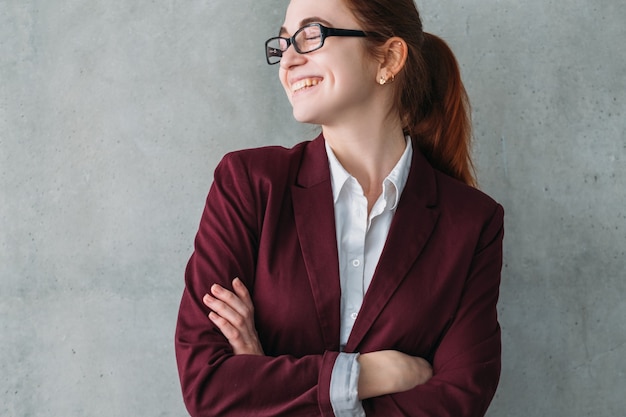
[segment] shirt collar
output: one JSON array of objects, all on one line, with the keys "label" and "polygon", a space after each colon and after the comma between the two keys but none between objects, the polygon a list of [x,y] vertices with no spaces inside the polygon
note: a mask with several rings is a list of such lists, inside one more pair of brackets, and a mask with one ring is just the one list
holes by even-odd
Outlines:
[{"label": "shirt collar", "polygon": [[332,184],[333,198],[334,203],[336,203],[339,197],[341,190],[346,182],[351,176],[345,169],[338,160],[332,150],[327,141],[325,141],[325,145],[326,151],[328,157],[331,177]]},{"label": "shirt collar", "polygon": [[[394,209],[396,208],[408,177],[413,153],[412,142],[409,136],[406,136],[406,148],[399,160],[383,182],[383,196],[387,202],[387,207]],[[329,144],[325,142],[326,153],[328,157],[332,184],[333,200],[336,203],[344,184],[352,177],[350,173],[346,171],[336,157]]]}]

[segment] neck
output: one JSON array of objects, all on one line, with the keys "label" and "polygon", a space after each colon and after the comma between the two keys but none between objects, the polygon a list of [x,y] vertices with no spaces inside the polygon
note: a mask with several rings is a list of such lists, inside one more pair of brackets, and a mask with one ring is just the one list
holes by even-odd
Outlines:
[{"label": "neck", "polygon": [[406,148],[406,142],[399,119],[393,119],[383,123],[374,124],[363,122],[350,126],[323,126],[324,137],[342,165],[349,173],[357,179],[370,203],[373,204],[382,191],[382,182],[395,166]]}]

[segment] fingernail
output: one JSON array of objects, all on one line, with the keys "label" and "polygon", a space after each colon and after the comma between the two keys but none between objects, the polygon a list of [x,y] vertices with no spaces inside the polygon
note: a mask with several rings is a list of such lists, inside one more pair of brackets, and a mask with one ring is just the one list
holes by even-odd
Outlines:
[{"label": "fingernail", "polygon": [[219,293],[221,291],[221,287],[217,284],[213,284],[211,288],[211,292],[215,294]]}]

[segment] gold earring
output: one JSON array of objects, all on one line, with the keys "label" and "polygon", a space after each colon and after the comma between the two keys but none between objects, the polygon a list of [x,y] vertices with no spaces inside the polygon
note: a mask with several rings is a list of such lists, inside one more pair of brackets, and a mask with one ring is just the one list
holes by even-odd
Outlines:
[{"label": "gold earring", "polygon": [[381,75],[379,82],[380,85],[384,85],[389,81],[390,83],[394,82],[395,78],[395,74],[391,74],[391,76],[389,80],[385,75]]}]

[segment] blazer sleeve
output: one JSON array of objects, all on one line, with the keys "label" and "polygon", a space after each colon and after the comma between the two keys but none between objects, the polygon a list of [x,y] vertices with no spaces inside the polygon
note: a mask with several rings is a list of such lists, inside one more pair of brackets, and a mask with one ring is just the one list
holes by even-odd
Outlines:
[{"label": "blazer sleeve", "polygon": [[233,278],[238,277],[251,289],[253,285],[255,266],[264,208],[256,178],[249,178],[248,170],[236,153],[225,156],[216,169],[196,238],[194,250],[185,271],[185,286],[180,306],[175,336],[175,348],[180,380],[186,407],[192,417],[221,416],[333,416],[329,396],[330,376],[338,351],[300,357],[284,355],[275,357],[246,355],[234,355],[228,341],[208,318],[209,309],[202,303],[202,298],[215,282],[229,289]]},{"label": "blazer sleeve", "polygon": [[433,357],[433,377],[426,383],[406,392],[384,396],[364,401],[364,407],[368,416],[392,417],[397,416],[428,417],[476,417],[484,415],[495,393],[499,379],[501,366],[501,334],[497,316],[496,304],[498,300],[502,261],[503,221],[503,208],[498,204],[482,230],[465,283],[460,303],[447,331],[445,332]]}]

